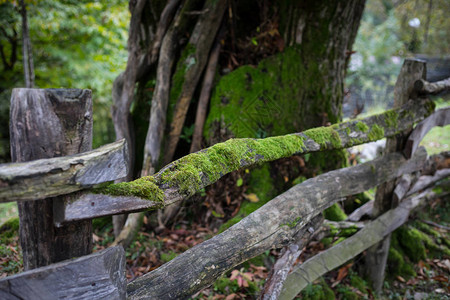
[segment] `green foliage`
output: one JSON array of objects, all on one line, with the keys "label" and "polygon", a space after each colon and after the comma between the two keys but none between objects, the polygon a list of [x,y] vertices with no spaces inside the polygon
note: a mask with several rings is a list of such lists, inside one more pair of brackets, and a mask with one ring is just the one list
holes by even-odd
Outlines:
[{"label": "green foliage", "polygon": [[330,300],[335,299],[335,295],[333,291],[329,288],[327,284],[323,280],[318,284],[308,284],[305,289],[301,292],[302,299],[311,300]]},{"label": "green foliage", "polygon": [[[405,55],[406,51],[404,45],[398,36],[399,26],[398,20],[396,19],[393,11],[384,12],[380,16],[380,12],[374,11],[368,8],[363,17],[353,48],[356,53],[352,55],[349,71],[345,81],[351,92],[359,95],[367,101],[372,105],[381,104],[386,105],[386,99],[393,99],[393,87],[400,69],[402,60],[398,57]],[[368,1],[370,3],[378,1]]]},{"label": "green foliage", "polygon": [[[110,116],[112,82],[120,71],[124,69],[127,57],[126,49],[127,29],[129,22],[128,1],[123,0],[105,1],[62,1],[50,0],[48,1],[32,1],[27,3],[29,27],[36,78],[34,87],[43,88],[85,88],[93,90],[94,130],[94,136],[93,147],[97,147],[114,139],[114,133]],[[15,4],[9,2],[0,4],[0,27],[5,28],[5,32],[0,32],[0,42],[6,54],[10,55],[12,48],[12,42],[6,37],[17,33],[18,43],[16,51],[17,59],[11,68],[6,68],[4,63],[0,78],[0,119],[6,123],[0,122],[0,148],[3,133],[7,131],[7,125],[10,93],[12,88],[23,86],[23,73],[21,43],[21,17]]]},{"label": "green foliage", "polygon": [[324,211],[324,217],[329,220],[334,221],[343,221],[347,219],[347,216],[341,207],[336,203],[331,206]]},{"label": "green foliage", "polygon": [[172,251],[171,251],[167,253],[162,252],[161,254],[160,252],[160,258],[163,263],[169,262],[171,260],[175,258],[178,254]]},{"label": "green foliage", "polygon": [[1,225],[0,230],[0,243],[5,245],[9,243],[10,243],[11,239],[18,235],[19,225],[19,218],[17,217],[13,217]]},{"label": "green foliage", "polygon": [[413,262],[417,262],[422,259],[426,258],[426,249],[424,245],[422,235],[415,228],[411,228],[407,226],[402,226],[395,231],[396,237],[400,246],[404,252]]}]

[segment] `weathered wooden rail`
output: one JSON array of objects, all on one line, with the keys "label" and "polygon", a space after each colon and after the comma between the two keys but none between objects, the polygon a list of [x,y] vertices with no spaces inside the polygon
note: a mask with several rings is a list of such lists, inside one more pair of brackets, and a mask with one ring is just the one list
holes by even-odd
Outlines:
[{"label": "weathered wooden rail", "polygon": [[[424,171],[419,178],[405,176],[399,181],[394,194],[400,205],[367,224],[355,235],[295,268],[287,278],[282,291],[283,281],[272,293],[273,298],[291,299],[309,282],[360,253],[383,238],[406,221],[409,213],[428,193],[416,194],[437,181],[449,176],[450,169],[440,167],[437,156],[427,159],[426,150],[417,146],[425,135],[433,126],[444,126],[450,123],[450,109],[446,108],[435,112],[433,102],[413,96],[402,106],[378,115],[288,135],[263,139],[234,139],[186,156],[166,166],[159,173],[130,182],[95,186],[127,175],[127,150],[123,140],[92,151],[63,157],[0,165],[0,202],[13,201],[32,203],[48,197],[67,195],[53,200],[53,221],[56,227],[101,216],[160,208],[189,197],[232,171],[298,154],[335,149],[341,149],[393,136],[410,129],[419,122],[407,140],[405,148],[363,164],[329,172],[307,180],[278,196],[224,232],[196,246],[155,270],[126,285],[124,251],[120,246],[108,248],[104,251],[28,271],[0,280],[0,298],[5,299],[126,299],[173,299],[186,298],[212,283],[220,276],[235,266],[273,247],[282,247],[303,236],[311,236],[307,230],[322,211],[344,197],[356,194],[386,182],[392,182],[403,175]],[[408,94],[421,95],[447,87],[442,84],[432,86],[423,81],[407,85]]]}]

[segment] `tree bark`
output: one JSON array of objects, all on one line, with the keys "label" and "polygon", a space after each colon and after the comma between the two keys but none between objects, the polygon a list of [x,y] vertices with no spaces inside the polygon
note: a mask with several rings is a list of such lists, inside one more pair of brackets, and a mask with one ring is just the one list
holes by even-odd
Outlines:
[{"label": "tree bark", "polygon": [[[90,90],[34,89],[13,89],[11,101],[10,127],[11,137],[11,153],[13,162],[22,162],[37,159],[69,155],[90,150],[92,146],[92,103]],[[57,199],[48,198],[44,200],[19,202],[20,238],[23,255],[24,268],[27,270],[43,266],[66,259],[89,254],[92,248],[92,226],[90,220],[74,222],[65,226],[56,227],[53,222],[53,201],[62,201],[61,197]]]}]

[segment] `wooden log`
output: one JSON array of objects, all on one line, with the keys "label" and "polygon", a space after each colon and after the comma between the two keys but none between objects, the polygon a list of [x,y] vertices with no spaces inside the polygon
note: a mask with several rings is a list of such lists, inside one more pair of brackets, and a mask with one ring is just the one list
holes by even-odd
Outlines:
[{"label": "wooden log", "polygon": [[411,157],[411,156],[417,148],[424,137],[433,127],[438,126],[442,127],[450,124],[450,107],[438,110],[417,125],[407,139],[404,151],[406,157]]},{"label": "wooden log", "polygon": [[450,169],[444,169],[440,170],[437,170],[434,175],[428,175],[420,176],[419,178],[411,188],[406,194],[408,196],[418,192],[419,191],[429,187],[430,186],[441,180],[450,176]]},{"label": "wooden log", "polygon": [[365,215],[371,216],[373,208],[374,201],[372,200],[371,200],[360,207],[354,211],[348,216],[347,220],[352,222],[356,222],[358,221]]},{"label": "wooden log", "polygon": [[364,222],[360,222],[340,221],[333,221],[325,220],[323,224],[323,227],[326,228],[330,228],[330,227],[338,229],[342,229],[355,228],[360,229],[364,228],[365,224]]},{"label": "wooden log", "polygon": [[67,194],[84,189],[92,187],[94,185],[115,180],[126,176],[128,165],[128,156],[125,141],[123,139],[114,143],[106,145],[92,151],[69,156],[36,160],[34,161],[19,163],[10,163],[0,165],[0,202],[30,200],[34,200]]},{"label": "wooden log", "polygon": [[[90,90],[64,89],[21,89],[13,89],[11,100],[10,126],[11,142],[11,153],[13,162],[22,162],[37,159],[69,155],[91,150],[92,140],[92,103]],[[61,202],[62,198],[48,198],[43,200],[18,202],[20,225],[19,233],[23,255],[24,268],[27,270],[43,266],[63,260],[89,254],[92,248],[92,225],[90,220],[77,222],[61,227],[55,227],[53,223],[53,200]]]},{"label": "wooden log", "polygon": [[393,192],[392,199],[393,207],[396,207],[399,203],[405,196],[410,188],[413,179],[411,175],[412,174],[404,174],[398,181],[395,187]]},{"label": "wooden log", "polygon": [[268,275],[264,286],[258,299],[271,300],[276,300],[279,296],[286,278],[297,259],[302,252],[304,247],[315,234],[320,230],[320,226],[323,221],[323,216],[320,214],[312,219],[312,221],[305,226],[298,232],[294,242],[284,248],[282,253],[273,266],[271,271]]},{"label": "wooden log", "polygon": [[368,224],[360,231],[336,245],[314,256],[300,265],[297,265],[287,278],[279,299],[293,299],[301,290],[321,276],[345,263],[358,255],[371,246],[381,241],[388,235],[407,221],[410,211],[418,206],[428,198],[433,196],[434,192],[427,191],[419,195],[404,200],[397,208],[390,210]]},{"label": "wooden log", "polygon": [[48,300],[55,299],[126,299],[126,281],[125,270],[126,263],[125,252],[121,246],[106,248],[105,250],[73,260],[68,260],[47,266],[4,278],[0,280],[0,298],[5,300],[36,299]]},{"label": "wooden log", "polygon": [[[394,89],[394,107],[400,107],[406,103],[410,99],[415,99],[412,101],[419,101],[414,90],[414,83],[419,79],[424,79],[426,74],[426,62],[412,59],[406,59],[403,64],[396,82]],[[385,240],[369,249],[365,258],[366,262],[366,274],[372,284],[375,293],[380,293],[382,288],[390,241],[390,235]],[[377,217],[397,205],[398,200],[393,202],[393,193],[395,186],[395,180],[385,183],[378,187],[376,193],[372,216]],[[405,147],[406,137],[410,134],[412,127],[401,130],[396,137],[387,138],[386,142],[385,153],[403,151]]]},{"label": "wooden log", "polygon": [[[378,140],[388,136],[392,136],[424,118],[433,110],[432,102],[425,100],[416,102],[409,102],[400,108],[359,120],[354,120],[326,127],[310,129],[300,133],[262,139],[231,139],[195,153],[190,154],[166,166],[155,175],[141,178],[133,182],[120,184],[120,193],[114,184],[111,188],[97,191],[106,195],[90,194],[83,195],[78,199],[66,205],[61,222],[143,210],[157,209],[188,198],[232,171],[294,155],[318,151],[345,148],[360,144]],[[141,190],[144,185],[150,191],[144,195]]]},{"label": "wooden log", "polygon": [[192,294],[209,285],[226,271],[243,262],[272,248],[279,247],[289,244],[293,236],[301,230],[312,218],[343,197],[359,193],[386,181],[391,180],[401,174],[413,172],[423,167],[426,160],[426,150],[417,151],[413,159],[406,161],[401,154],[397,153],[388,155],[370,162],[356,166],[329,172],[307,180],[275,198],[224,232],[190,249],[159,268],[135,280],[128,285],[127,290],[129,299],[176,299],[185,298]]},{"label": "wooden log", "polygon": [[414,84],[414,87],[417,92],[421,94],[437,94],[445,91],[450,90],[450,78],[448,78],[443,80],[436,82],[431,83],[426,81],[427,80],[421,79],[417,80]]}]

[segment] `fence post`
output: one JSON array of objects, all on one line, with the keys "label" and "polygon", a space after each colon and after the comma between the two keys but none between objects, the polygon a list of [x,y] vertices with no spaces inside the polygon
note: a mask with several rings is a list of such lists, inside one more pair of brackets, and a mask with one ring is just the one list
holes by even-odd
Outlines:
[{"label": "fence post", "polygon": [[[426,71],[426,64],[423,60],[407,59],[404,62],[394,88],[394,108],[400,107],[410,99],[417,99],[414,88],[414,83],[420,79],[425,79]],[[371,282],[374,290],[377,294],[381,293],[385,270],[390,244],[390,233],[382,241],[368,249],[366,257],[366,268],[367,276]],[[399,203],[394,203],[393,198],[393,193],[395,186],[395,179],[379,186],[376,193],[372,217],[376,218],[392,208],[396,207]],[[391,138],[387,138],[384,154],[394,152],[403,152],[407,138],[413,128],[411,128]]]},{"label": "fence post", "polygon": [[[87,151],[92,148],[92,103],[90,90],[66,89],[31,89],[19,88],[13,90],[11,98],[10,120],[11,154],[13,162],[18,162],[69,155]],[[62,196],[35,201],[24,201],[18,202],[20,225],[19,233],[23,255],[24,270],[29,270],[67,259],[85,255],[90,253],[92,249],[92,224],[91,220],[75,222],[59,227],[55,226],[53,222],[53,201],[62,201],[64,197],[75,197],[71,196]]]}]

